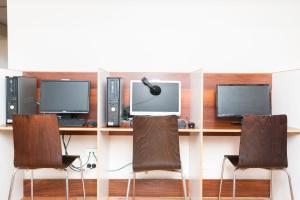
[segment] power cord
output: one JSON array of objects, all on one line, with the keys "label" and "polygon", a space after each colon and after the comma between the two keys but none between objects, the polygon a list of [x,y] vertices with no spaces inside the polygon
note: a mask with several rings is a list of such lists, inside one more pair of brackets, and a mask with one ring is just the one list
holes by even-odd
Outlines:
[{"label": "power cord", "polygon": [[[68,147],[68,146],[72,137],[71,134],[69,137],[66,142],[65,137],[65,135],[62,135],[62,139],[65,155],[69,155],[68,150],[67,151]],[[91,158],[91,156],[95,158],[96,161],[98,161],[97,157],[94,152],[90,152],[88,156],[87,160],[82,166],[82,167],[87,166]],[[128,166],[132,165],[132,163],[128,163],[123,166],[117,169],[109,170],[106,171],[110,172],[114,172],[119,171],[127,167]],[[80,166],[78,167],[72,164],[68,167],[72,170],[78,172],[80,172]],[[92,167],[93,168],[96,168],[94,167],[96,166]],[[87,167],[90,168],[91,168],[91,167]]]},{"label": "power cord", "polygon": [[92,152],[93,156],[94,157],[96,161],[98,161],[96,156],[94,152]]},{"label": "power cord", "polygon": [[[72,136],[70,135],[67,141],[67,144],[65,140],[65,135],[62,135],[62,140],[64,148],[65,154],[65,155],[69,155],[68,151],[67,149],[70,142]],[[72,170],[78,172],[80,172],[81,169],[80,166],[78,167],[73,164],[72,164],[68,167]],[[90,160],[91,156],[91,153],[89,153],[87,160],[82,166],[82,168],[88,164]],[[93,151],[93,157],[97,160],[96,156]]]},{"label": "power cord", "polygon": [[114,172],[119,171],[127,167],[128,166],[132,165],[132,163],[129,163],[117,169],[111,170],[106,170],[109,172]]}]

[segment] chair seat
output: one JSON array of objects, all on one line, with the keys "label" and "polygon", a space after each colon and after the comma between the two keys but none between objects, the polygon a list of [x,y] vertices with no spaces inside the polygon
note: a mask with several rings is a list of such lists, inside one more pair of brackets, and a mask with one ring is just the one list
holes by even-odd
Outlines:
[{"label": "chair seat", "polygon": [[286,166],[279,166],[281,165],[275,166],[265,166],[253,165],[243,166],[239,166],[239,156],[237,155],[224,155],[224,157],[228,159],[232,164],[234,167],[241,168],[241,169],[244,168],[254,168],[271,169],[283,169],[288,167]]},{"label": "chair seat", "polygon": [[62,155],[62,162],[60,164],[50,165],[43,165],[45,164],[39,165],[19,165],[17,166],[15,165],[16,168],[23,169],[35,169],[48,168],[61,169],[65,169],[71,165],[76,159],[80,158],[80,156],[76,155]]},{"label": "chair seat", "polygon": [[62,161],[63,165],[62,168],[66,168],[70,166],[74,161],[80,157],[81,156],[75,155],[63,155],[62,157]]},{"label": "chair seat", "polygon": [[237,167],[239,162],[239,156],[237,155],[224,155],[224,157],[228,159],[232,164],[233,166]]}]

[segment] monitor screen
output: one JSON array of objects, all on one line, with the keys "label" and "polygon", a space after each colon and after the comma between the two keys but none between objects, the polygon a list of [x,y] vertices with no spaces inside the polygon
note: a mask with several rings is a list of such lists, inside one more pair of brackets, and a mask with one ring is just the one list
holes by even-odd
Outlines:
[{"label": "monitor screen", "polygon": [[90,81],[62,80],[42,80],[40,83],[40,112],[43,113],[88,113],[89,111]]},{"label": "monitor screen", "polygon": [[181,85],[180,81],[149,81],[153,85],[158,85],[161,89],[161,94],[156,96],[151,94],[149,88],[140,81],[131,81],[130,107],[130,114],[133,115],[175,115],[180,116],[181,112]]},{"label": "monitor screen", "polygon": [[250,114],[257,115],[270,115],[271,113],[270,90],[270,86],[267,84],[249,84],[245,85],[239,84],[218,84],[217,87],[216,101],[217,109],[217,117],[240,117],[244,115]]}]

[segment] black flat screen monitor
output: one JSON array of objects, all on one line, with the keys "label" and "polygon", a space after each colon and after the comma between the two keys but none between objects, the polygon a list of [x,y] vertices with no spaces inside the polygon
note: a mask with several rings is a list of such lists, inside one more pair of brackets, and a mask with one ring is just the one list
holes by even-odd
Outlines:
[{"label": "black flat screen monitor", "polygon": [[219,84],[216,88],[216,95],[217,117],[241,117],[244,115],[271,115],[270,87],[268,84]]},{"label": "black flat screen monitor", "polygon": [[40,83],[40,113],[88,113],[89,111],[90,84],[90,81],[82,80],[84,81],[72,80],[42,80]]},{"label": "black flat screen monitor", "polygon": [[181,81],[150,81],[151,85],[156,85],[160,87],[161,91],[160,95],[155,96],[151,94],[149,88],[140,81],[136,80],[131,80],[130,107],[130,115],[151,115],[155,116],[166,115],[175,115],[180,116],[181,112]]}]

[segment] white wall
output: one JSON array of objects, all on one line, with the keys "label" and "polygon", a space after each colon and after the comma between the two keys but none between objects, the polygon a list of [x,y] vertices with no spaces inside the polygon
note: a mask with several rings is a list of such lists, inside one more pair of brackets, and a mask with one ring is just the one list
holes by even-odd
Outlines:
[{"label": "white wall", "polygon": [[3,25],[0,24],[0,68],[7,68],[8,66],[8,46],[7,48],[8,44],[6,43],[8,43],[7,38],[7,27]]},{"label": "white wall", "polygon": [[213,71],[272,71],[288,67],[300,66],[300,18],[299,14],[300,2],[289,0],[243,0],[239,1],[233,0],[222,1],[218,0],[162,0],[158,1],[138,0],[104,0],[100,1],[94,0],[38,0],[8,0],[9,48],[9,68],[33,70],[94,69],[100,66],[110,71],[191,71],[200,67]]}]

